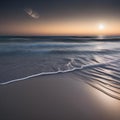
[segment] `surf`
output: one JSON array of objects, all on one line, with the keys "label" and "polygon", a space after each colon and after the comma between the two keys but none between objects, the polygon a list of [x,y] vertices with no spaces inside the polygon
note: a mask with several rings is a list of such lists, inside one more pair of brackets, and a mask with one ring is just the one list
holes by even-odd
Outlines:
[{"label": "surf", "polygon": [[[25,77],[12,80],[10,80],[7,82],[0,83],[0,85],[4,85],[11,84],[12,83],[21,81],[36,77],[46,75],[52,75],[56,74],[65,73],[71,72],[79,70],[89,69],[97,67],[106,66],[112,63],[119,62],[120,60],[120,59],[116,59],[118,60],[113,60],[108,62],[95,64],[84,65],[80,67],[75,67],[71,69],[68,69],[63,71],[59,69],[58,71],[52,72],[44,72],[36,74],[30,75]],[[72,61],[67,64],[68,68],[70,66],[73,60],[72,58]]]}]

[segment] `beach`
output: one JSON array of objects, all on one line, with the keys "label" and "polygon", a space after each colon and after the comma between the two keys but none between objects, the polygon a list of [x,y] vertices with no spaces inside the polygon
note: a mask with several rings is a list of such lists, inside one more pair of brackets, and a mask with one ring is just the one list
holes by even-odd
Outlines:
[{"label": "beach", "polygon": [[53,0],[1,0],[0,3],[0,120],[120,120],[120,0]]},{"label": "beach", "polygon": [[0,38],[0,120],[119,120],[120,118],[120,58],[120,54],[119,41],[111,41],[111,39],[114,40],[114,38],[101,40],[89,38],[73,37],[67,36],[69,37],[31,37],[25,38],[17,37]]},{"label": "beach", "polygon": [[119,120],[120,118],[120,113],[119,115],[120,107],[120,101],[110,97],[99,91],[84,83],[84,82],[81,78],[79,79],[74,76],[74,74],[70,73],[65,73],[67,74],[62,74],[43,76],[38,77],[30,79],[25,81],[21,81],[3,86],[0,86],[0,112],[0,119],[3,120],[10,120],[8,119],[16,120],[20,120],[18,119],[25,120],[27,119],[32,120],[41,120],[39,119],[46,120],[81,120],[91,120],[95,119],[100,120]]}]

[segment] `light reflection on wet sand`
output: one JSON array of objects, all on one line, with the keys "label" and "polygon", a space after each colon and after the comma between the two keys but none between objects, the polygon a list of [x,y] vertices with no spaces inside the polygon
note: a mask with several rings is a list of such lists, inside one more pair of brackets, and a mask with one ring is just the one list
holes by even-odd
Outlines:
[{"label": "light reflection on wet sand", "polygon": [[15,120],[19,118],[23,120],[27,119],[32,120],[36,119],[37,120],[41,119],[50,120],[48,119],[57,120],[55,119],[60,120],[60,119],[65,120],[97,120],[119,120],[120,116],[119,112],[120,110],[120,101],[117,100],[107,95],[92,87],[84,82],[87,79],[77,78],[75,74],[71,73],[67,73],[65,74],[61,74],[46,76],[41,76],[34,78],[29,79],[31,80],[26,81],[22,81],[11,84],[9,84],[5,86],[0,86],[0,92],[1,104],[0,102],[1,107],[0,110],[5,109],[0,113],[1,117],[5,118],[9,117],[9,119]]},{"label": "light reflection on wet sand", "polygon": [[[102,108],[100,109],[106,113],[106,116],[110,116],[111,117],[107,120],[119,120],[120,118],[120,100],[114,98],[106,94],[103,94],[105,93],[99,90],[95,89],[93,89],[95,88],[91,86],[90,88],[90,85],[89,85],[87,86],[86,87],[86,88],[89,92],[95,101],[96,107],[98,104],[98,108]],[[108,89],[100,88],[102,89],[108,93],[111,94],[111,91],[106,90]]]}]

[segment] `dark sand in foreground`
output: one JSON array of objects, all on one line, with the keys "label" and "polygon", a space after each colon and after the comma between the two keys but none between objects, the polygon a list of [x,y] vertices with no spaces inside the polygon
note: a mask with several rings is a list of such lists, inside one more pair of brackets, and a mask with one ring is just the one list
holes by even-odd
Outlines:
[{"label": "dark sand in foreground", "polygon": [[21,81],[3,86],[0,86],[0,120],[120,120],[120,101],[117,100],[108,96],[85,83],[84,81],[77,78],[75,78],[74,74],[70,73],[65,73],[67,74],[60,74],[44,76],[40,76],[35,78],[28,79],[30,80]]}]

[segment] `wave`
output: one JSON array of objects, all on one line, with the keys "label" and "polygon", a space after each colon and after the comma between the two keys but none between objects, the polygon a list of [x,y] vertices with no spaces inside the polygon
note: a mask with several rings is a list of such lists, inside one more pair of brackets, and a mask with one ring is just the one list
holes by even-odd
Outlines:
[{"label": "wave", "polygon": [[118,36],[102,36],[102,39],[101,36],[0,36],[0,42],[32,42],[32,41],[36,42],[40,41],[38,42],[44,42],[42,41],[46,42],[50,42],[48,41],[55,42],[53,41],[58,42],[68,42],[66,43],[73,42],[71,43],[76,42],[78,42],[76,43],[81,42],[96,42],[94,41],[101,42],[101,41],[104,42],[102,41],[109,42],[120,42],[120,37]]},{"label": "wave", "polygon": [[[75,67],[71,69],[63,70],[63,71],[59,69],[58,71],[52,72],[43,72],[36,74],[31,75],[21,78],[12,80],[5,82],[0,83],[0,85],[5,85],[20,81],[27,80],[27,79],[36,77],[46,75],[52,75],[62,73],[66,73],[75,71],[80,70],[89,69],[97,67],[106,66],[112,63],[116,63],[116,62],[120,61],[120,59],[116,59],[118,60],[114,60],[103,63],[94,64],[84,65],[80,67]],[[67,63],[68,68],[73,67],[72,65],[73,59],[71,59],[71,61]]]}]

